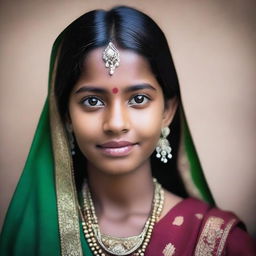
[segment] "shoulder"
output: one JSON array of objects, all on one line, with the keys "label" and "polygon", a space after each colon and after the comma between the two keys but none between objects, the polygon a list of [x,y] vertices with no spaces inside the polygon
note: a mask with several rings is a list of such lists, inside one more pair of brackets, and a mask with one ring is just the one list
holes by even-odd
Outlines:
[{"label": "shoulder", "polygon": [[177,212],[175,208],[178,208],[180,214],[186,216],[186,218],[193,218],[195,217],[199,219],[202,219],[206,212],[211,208],[208,204],[203,201],[193,198],[189,198],[185,199],[171,193],[167,191],[165,191],[165,202],[162,214],[161,213],[161,218],[162,218],[169,215],[167,214],[173,211]]},{"label": "shoulder", "polygon": [[236,226],[240,220],[236,217],[233,213],[221,210],[217,208],[210,208],[206,213],[202,221],[201,227],[199,232],[198,239],[195,251],[195,255],[222,255],[223,251],[225,250],[226,244],[227,239],[232,228]]},{"label": "shoulder", "polygon": [[206,255],[256,255],[253,239],[245,231],[245,226],[238,218],[234,213],[228,211],[224,211],[220,209],[215,207],[211,207],[205,214],[202,220],[201,226],[198,234],[198,238],[195,249],[195,256]]},{"label": "shoulder", "polygon": [[247,232],[237,226],[235,226],[230,232],[229,236],[226,243],[226,255],[240,255],[255,256],[256,254],[256,242],[253,238],[249,236]]},{"label": "shoulder", "polygon": [[[194,198],[183,199],[167,194],[166,199],[165,214],[159,222],[155,231],[155,235],[163,241],[162,250],[163,252],[170,245],[174,248],[179,255],[183,253],[187,255],[222,255],[226,252],[226,255],[255,255],[254,242],[246,232],[239,228],[239,226],[243,227],[243,225],[236,215],[231,212],[222,210],[218,208],[211,206],[205,202]],[[235,251],[241,254],[234,254]],[[236,242],[240,240],[240,244]],[[183,247],[185,243],[187,246]]]}]

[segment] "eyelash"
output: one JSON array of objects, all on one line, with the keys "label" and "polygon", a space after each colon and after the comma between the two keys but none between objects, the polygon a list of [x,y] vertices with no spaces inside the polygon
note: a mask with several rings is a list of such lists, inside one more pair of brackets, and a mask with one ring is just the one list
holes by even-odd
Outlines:
[{"label": "eyelash", "polygon": [[[151,99],[147,96],[143,94],[136,94],[138,95],[134,95],[131,99],[130,101],[129,99],[129,105],[131,106],[136,105],[140,106],[138,105],[143,105],[149,102]],[[137,97],[142,97],[143,101],[144,102],[145,99],[146,101],[147,102],[143,103],[142,102],[140,103],[136,103],[136,102],[132,104],[131,105],[131,101],[135,99]]]},{"label": "eyelash", "polygon": [[[104,106],[104,102],[102,100],[95,96],[91,96],[84,98],[81,100],[81,104],[86,106],[87,107],[93,108],[100,107]],[[98,103],[99,102],[103,103],[101,105],[97,105],[97,104],[96,102],[96,105],[93,105],[89,103],[90,100],[94,100],[96,99]],[[87,104],[85,103],[87,100]]]},{"label": "eyelash", "polygon": [[[81,101],[81,104],[87,106],[85,107],[93,108],[97,108],[102,107],[106,104],[101,99],[96,96],[89,96],[85,98],[84,97]],[[143,94],[137,94],[133,96],[132,96],[130,100],[128,101],[128,105],[131,106],[138,106],[143,105],[149,102],[151,99],[150,97]],[[135,102],[136,103],[131,103],[133,99],[134,101],[136,97],[138,98],[139,96],[142,100],[142,102],[141,103]],[[96,102],[95,105],[89,103],[90,100],[95,100],[96,98]],[[146,102],[143,101],[147,100],[146,101]],[[87,105],[86,103],[87,101]]]}]

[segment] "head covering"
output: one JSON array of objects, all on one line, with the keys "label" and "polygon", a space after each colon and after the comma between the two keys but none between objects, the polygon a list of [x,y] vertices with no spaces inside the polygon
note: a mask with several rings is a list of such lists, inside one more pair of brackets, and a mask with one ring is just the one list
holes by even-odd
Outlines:
[{"label": "head covering", "polygon": [[[8,210],[0,238],[0,255],[4,256],[15,255],[36,255],[40,256],[51,255],[92,255],[82,233],[81,227],[79,223],[79,217],[77,203],[77,196],[73,174],[72,165],[72,159],[67,141],[67,137],[58,112],[54,95],[53,84],[55,80],[56,61],[62,38],[63,32],[56,40],[53,46],[50,63],[49,78],[49,91],[35,134],[26,163]],[[183,113],[182,114],[182,133],[180,146],[178,163],[181,174],[189,194],[203,199],[208,202],[213,203],[212,197],[205,181],[197,154]]]}]

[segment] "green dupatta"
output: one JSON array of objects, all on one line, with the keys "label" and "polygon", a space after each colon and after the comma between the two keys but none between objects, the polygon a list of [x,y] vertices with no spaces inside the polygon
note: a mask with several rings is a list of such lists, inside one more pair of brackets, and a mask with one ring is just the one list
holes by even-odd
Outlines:
[{"label": "green dupatta", "polygon": [[[67,143],[66,135],[58,114],[52,88],[54,79],[57,53],[61,42],[62,34],[54,42],[51,56],[49,76],[49,93],[44,106],[26,163],[8,210],[0,238],[0,256],[20,255],[26,255],[27,256],[36,255],[40,256],[51,255],[79,256],[84,255],[88,256],[92,255],[86,241],[85,241],[79,221],[77,206],[77,197],[75,189],[72,171],[72,162]],[[182,140],[179,154],[181,174],[183,178],[185,185],[191,195],[199,197],[212,204],[213,200],[204,177],[200,164],[184,115],[182,113]]]}]

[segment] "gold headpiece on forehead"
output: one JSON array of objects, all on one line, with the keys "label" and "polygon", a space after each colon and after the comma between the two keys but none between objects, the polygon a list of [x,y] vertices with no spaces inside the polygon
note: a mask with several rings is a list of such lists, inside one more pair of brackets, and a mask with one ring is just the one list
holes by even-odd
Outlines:
[{"label": "gold headpiece on forehead", "polygon": [[112,42],[109,42],[108,46],[104,49],[103,54],[103,59],[105,63],[106,68],[109,68],[109,75],[113,75],[116,68],[117,67],[119,66],[120,62],[119,52],[115,46]]}]

